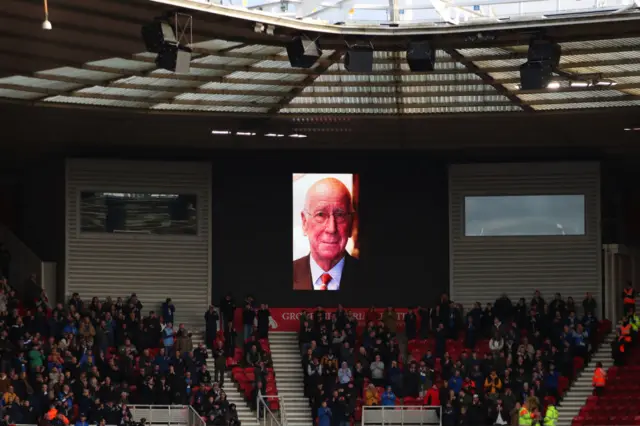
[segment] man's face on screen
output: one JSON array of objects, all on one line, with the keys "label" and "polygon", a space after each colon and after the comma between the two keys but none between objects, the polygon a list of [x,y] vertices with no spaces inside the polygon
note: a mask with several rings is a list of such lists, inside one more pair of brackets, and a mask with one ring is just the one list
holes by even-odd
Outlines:
[{"label": "man's face on screen", "polygon": [[319,181],[310,188],[307,194],[305,210],[302,214],[303,230],[309,239],[311,255],[314,259],[323,269],[328,270],[341,260],[344,254],[346,245],[351,234],[352,223],[351,197],[348,190],[339,180],[329,178]]}]

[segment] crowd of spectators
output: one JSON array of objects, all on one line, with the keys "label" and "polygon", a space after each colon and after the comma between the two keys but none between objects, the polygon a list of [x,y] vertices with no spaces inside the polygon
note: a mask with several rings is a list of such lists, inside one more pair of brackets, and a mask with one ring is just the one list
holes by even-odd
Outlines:
[{"label": "crowd of spectators", "polygon": [[[365,316],[365,327],[361,330],[353,313],[341,307],[329,314],[320,306],[313,312],[303,312],[300,318],[300,340],[305,376],[305,393],[310,399],[314,416],[324,422],[330,415],[332,425],[341,425],[359,416],[359,406],[410,404],[441,406],[443,425],[471,425],[518,424],[518,410],[526,400],[535,401],[542,411],[545,404],[557,400],[575,373],[575,358],[582,360],[592,353],[599,322],[595,315],[597,303],[589,293],[584,297],[581,316],[572,298],[565,300],[558,294],[546,301],[537,290],[528,304],[523,298],[514,303],[505,295],[483,307],[477,302],[467,313],[444,294],[437,306],[410,308],[403,319],[390,307],[379,313],[372,307]],[[405,333],[397,333],[403,325]]]},{"label": "crowd of spectators", "polygon": [[[38,298],[21,300],[5,279],[0,279],[0,407],[2,422],[62,426],[73,422],[79,426],[92,424],[125,425],[134,424],[129,404],[191,404],[210,425],[239,426],[235,405],[227,401],[224,393],[207,368],[207,348],[203,343],[194,349],[191,334],[182,323],[176,329],[172,322],[176,308],[170,298],[160,307],[162,316],[151,310],[143,315],[143,305],[135,293],[126,299],[94,298],[87,304],[76,292],[66,303],[50,306],[44,291]],[[223,345],[222,350],[213,350],[214,357],[226,360],[228,352]],[[223,375],[221,369],[215,376],[222,381]]]}]

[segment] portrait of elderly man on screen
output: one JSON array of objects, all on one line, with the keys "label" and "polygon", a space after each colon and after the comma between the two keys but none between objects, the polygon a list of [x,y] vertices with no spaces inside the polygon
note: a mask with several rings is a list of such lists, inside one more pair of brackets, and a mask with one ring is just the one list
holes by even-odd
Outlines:
[{"label": "portrait of elderly man on screen", "polygon": [[340,180],[333,178],[325,178],[313,184],[306,193],[303,212],[301,210],[302,229],[309,242],[310,254],[293,261],[293,290],[322,290],[334,291],[351,286],[356,281],[358,265],[358,260],[348,254],[346,247],[353,230],[354,212],[351,194],[348,189]]}]

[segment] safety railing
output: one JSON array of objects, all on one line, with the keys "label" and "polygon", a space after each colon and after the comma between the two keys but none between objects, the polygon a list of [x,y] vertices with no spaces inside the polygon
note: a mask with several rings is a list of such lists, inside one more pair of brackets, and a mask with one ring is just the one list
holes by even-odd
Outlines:
[{"label": "safety railing", "polygon": [[[257,403],[256,418],[259,424],[263,426],[287,426],[286,411],[284,404],[284,400],[278,396],[272,395],[257,395]],[[278,409],[272,410],[270,406],[273,401],[278,401]]]},{"label": "safety railing", "polygon": [[361,426],[367,426],[371,425],[378,426],[398,426],[402,425],[415,426],[441,426],[441,406],[363,406]]},{"label": "safety railing", "polygon": [[144,418],[146,424],[151,425],[178,426],[205,426],[206,424],[194,408],[188,405],[130,405],[129,407],[134,421],[139,422]]}]

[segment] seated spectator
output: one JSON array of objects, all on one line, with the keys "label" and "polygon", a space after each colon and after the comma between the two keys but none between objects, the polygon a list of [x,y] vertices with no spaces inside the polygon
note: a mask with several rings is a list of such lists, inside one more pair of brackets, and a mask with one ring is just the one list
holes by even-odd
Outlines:
[{"label": "seated spectator", "polygon": [[365,404],[368,406],[375,406],[380,405],[381,399],[381,397],[376,387],[372,382],[368,387],[365,394]]},{"label": "seated spectator", "polygon": [[258,351],[256,345],[252,345],[250,350],[246,355],[246,362],[247,366],[255,366],[260,362],[262,361],[261,355]]}]

